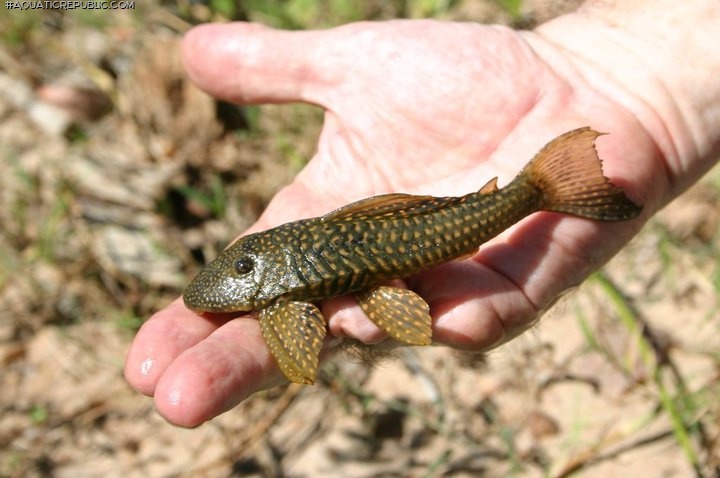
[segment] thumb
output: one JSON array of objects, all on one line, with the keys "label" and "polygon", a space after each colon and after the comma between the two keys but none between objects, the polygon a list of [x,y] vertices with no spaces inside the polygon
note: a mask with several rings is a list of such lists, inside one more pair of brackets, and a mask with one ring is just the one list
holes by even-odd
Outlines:
[{"label": "thumb", "polygon": [[227,24],[206,24],[191,29],[183,39],[181,55],[184,66],[192,80],[201,88],[213,96],[237,103],[277,103],[299,101],[319,104],[319,93],[323,86],[333,82],[321,53],[328,40],[323,37],[328,33],[321,31],[282,31],[255,24],[238,22]]}]

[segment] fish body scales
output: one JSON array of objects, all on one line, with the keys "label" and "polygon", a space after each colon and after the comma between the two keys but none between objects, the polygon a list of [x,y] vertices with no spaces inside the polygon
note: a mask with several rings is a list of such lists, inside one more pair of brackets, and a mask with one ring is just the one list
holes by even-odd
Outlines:
[{"label": "fish body scales", "polygon": [[302,285],[287,295],[297,300],[317,300],[353,292],[399,277],[405,277],[475,251],[479,246],[522,218],[537,210],[539,193],[528,185],[516,185],[491,194],[474,193],[457,198],[433,198],[437,201],[433,211],[408,214],[398,213],[388,217],[350,218],[323,221],[317,218],[295,223],[294,240],[285,245],[290,265],[287,269],[298,276]]}]

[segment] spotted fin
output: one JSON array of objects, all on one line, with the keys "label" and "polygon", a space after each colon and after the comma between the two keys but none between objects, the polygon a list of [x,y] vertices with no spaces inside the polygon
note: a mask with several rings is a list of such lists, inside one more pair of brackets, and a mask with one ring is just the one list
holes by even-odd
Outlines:
[{"label": "spotted fin", "polygon": [[292,382],[304,384],[313,384],[317,376],[318,370],[319,355],[326,332],[326,323],[319,309],[314,304],[296,301],[284,302],[280,301],[274,304],[260,312],[259,321],[263,337],[281,371]]},{"label": "spotted fin", "polygon": [[542,148],[518,176],[518,180],[531,184],[542,193],[541,210],[559,212],[602,221],[619,221],[633,218],[641,214],[642,208],[627,198],[623,190],[615,185],[603,174],[602,165],[594,145],[596,138],[602,134],[585,126],[566,133],[554,139]]},{"label": "spotted fin", "polygon": [[321,218],[323,221],[346,218],[355,218],[361,216],[373,217],[393,215],[402,212],[405,216],[410,215],[424,213],[446,206],[447,200],[452,198],[440,198],[432,196],[413,195],[398,193],[392,193],[375,196],[360,200],[339,208],[327,214]]},{"label": "spotted fin", "polygon": [[389,286],[382,286],[356,293],[356,297],[361,307],[371,321],[395,340],[409,345],[430,345],[432,336],[431,321],[428,304],[419,296],[410,290]]}]

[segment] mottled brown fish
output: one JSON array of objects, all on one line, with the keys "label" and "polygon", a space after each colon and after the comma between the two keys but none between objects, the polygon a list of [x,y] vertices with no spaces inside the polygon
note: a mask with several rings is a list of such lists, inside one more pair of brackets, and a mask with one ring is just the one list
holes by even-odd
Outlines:
[{"label": "mottled brown fish", "polygon": [[496,177],[476,192],[460,197],[441,197],[389,194],[372,197],[348,205],[320,217],[291,222],[269,230],[240,238],[204,268],[190,284],[184,294],[185,305],[196,312],[224,312],[258,310],[262,334],[280,369],[290,381],[312,384],[317,376],[318,358],[326,332],[326,321],[314,302],[352,292],[369,319],[399,342],[415,345],[431,344],[431,319],[428,306],[422,298],[409,290],[385,285],[389,280],[408,276],[447,261],[474,253],[480,245],[530,214],[541,210],[559,212],[601,221],[619,221],[636,217],[641,210],[604,176],[593,143],[600,133],[589,128],[581,128],[559,136],[542,148],[517,177],[504,188],[498,190]]}]

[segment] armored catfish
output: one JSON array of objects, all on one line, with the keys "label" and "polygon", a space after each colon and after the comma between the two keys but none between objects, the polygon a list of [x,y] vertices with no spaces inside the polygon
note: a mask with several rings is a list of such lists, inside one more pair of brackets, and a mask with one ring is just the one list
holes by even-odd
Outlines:
[{"label": "armored catfish", "polygon": [[280,369],[290,381],[311,384],[317,376],[318,358],[326,332],[326,322],[315,302],[352,292],[368,318],[395,340],[412,345],[431,344],[431,319],[427,303],[411,290],[385,285],[392,279],[405,277],[450,260],[473,254],[480,245],[527,216],[538,211],[552,211],[600,221],[620,221],[636,217],[642,210],[604,176],[593,142],[601,134],[586,127],[565,133],[548,143],[506,187],[497,188],[497,178],[492,179],[477,192],[458,197],[441,197],[394,194],[379,195],[352,203],[320,217],[291,222],[269,230],[240,238],[200,271],[185,290],[185,306],[197,312],[225,312],[258,310],[261,333]]}]

